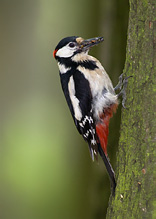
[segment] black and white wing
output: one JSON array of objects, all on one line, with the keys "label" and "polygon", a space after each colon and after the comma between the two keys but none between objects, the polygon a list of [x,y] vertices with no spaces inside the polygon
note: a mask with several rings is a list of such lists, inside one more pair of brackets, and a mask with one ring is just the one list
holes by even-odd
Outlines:
[{"label": "black and white wing", "polygon": [[69,74],[67,80],[67,74],[65,75],[61,75],[61,81],[63,90],[69,107],[74,120],[76,126],[79,132],[88,143],[92,159],[94,160],[94,155],[96,156],[98,152],[96,141],[96,137],[95,125],[93,117],[92,109],[91,108],[92,100],[92,96],[88,80],[86,80],[84,76],[81,72],[77,71],[76,70],[73,74]]}]

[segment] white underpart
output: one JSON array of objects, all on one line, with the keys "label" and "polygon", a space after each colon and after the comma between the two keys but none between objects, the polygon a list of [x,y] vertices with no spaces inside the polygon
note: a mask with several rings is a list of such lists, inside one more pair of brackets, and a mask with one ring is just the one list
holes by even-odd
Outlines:
[{"label": "white underpart", "polygon": [[79,104],[79,100],[76,98],[75,93],[75,86],[73,78],[73,76],[71,76],[68,84],[68,88],[70,97],[72,103],[75,116],[75,118],[79,121],[81,120],[82,116],[81,110]]},{"label": "white underpart", "polygon": [[58,63],[59,70],[61,74],[63,74],[67,73],[67,70],[68,72],[71,68],[72,67],[68,67],[68,68],[63,64]]},{"label": "white underpart", "polygon": [[103,110],[109,107],[111,102],[111,104],[116,104],[118,103],[117,99],[117,95],[115,95],[111,93],[108,91],[107,93],[103,94],[100,93],[93,102],[94,114],[94,118],[99,118],[99,115],[103,113]]},{"label": "white underpart", "polygon": [[[86,58],[83,54],[83,60],[90,60],[95,62],[98,68],[97,68],[94,70],[89,70],[81,66],[78,66],[78,70],[83,73],[85,77],[89,82],[92,94],[93,100],[92,106],[93,108],[93,115],[95,119],[98,119],[100,114],[103,112],[104,108],[106,108],[110,106],[110,104],[117,104],[117,96],[114,92],[113,86],[111,81],[108,75],[103,67],[99,61],[95,58],[91,56],[87,55],[86,54]],[[79,54],[78,56],[74,56],[75,61],[81,60],[81,56]],[[103,92],[103,91],[105,88],[107,92]]]},{"label": "white underpart", "polygon": [[68,43],[67,45],[61,48],[56,52],[56,56],[63,58],[67,58],[73,56],[74,52],[78,49],[76,47],[70,48],[72,47],[69,47]]},{"label": "white underpart", "polygon": [[[85,67],[80,66],[79,65],[77,69],[84,74],[85,78],[89,81],[91,89],[93,96],[94,96],[105,88],[105,89],[109,90],[111,88],[113,91],[113,87],[109,77],[108,76],[104,69],[98,69],[98,70],[97,72],[97,69],[93,70],[86,69]],[[99,70],[101,74],[98,74],[98,73]]]},{"label": "white underpart", "polygon": [[[105,69],[101,70],[101,75],[100,73],[99,75],[97,69],[93,70],[90,70],[85,68],[81,66],[77,66],[79,67],[77,69],[81,72],[82,72],[86,79],[89,81],[93,97],[95,97],[100,91],[102,92],[104,88],[108,91],[110,90],[110,92],[114,90],[111,82],[110,79],[107,74],[104,70]],[[100,72],[100,69],[98,69],[99,70]]]},{"label": "white underpart", "polygon": [[[86,51],[79,53],[78,53],[71,58],[73,60],[71,61],[77,62],[81,62],[86,61],[88,56],[89,56],[88,54],[89,50],[86,50]],[[92,56],[90,56],[90,57],[91,57]]]}]

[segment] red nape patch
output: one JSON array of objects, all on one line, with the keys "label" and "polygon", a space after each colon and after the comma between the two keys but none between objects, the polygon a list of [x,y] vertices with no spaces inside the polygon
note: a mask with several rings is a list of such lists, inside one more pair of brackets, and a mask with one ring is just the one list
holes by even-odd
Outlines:
[{"label": "red nape patch", "polygon": [[117,108],[117,104],[113,104],[115,105],[112,105],[112,107],[106,110],[104,110],[104,113],[100,115],[101,122],[100,120],[99,124],[98,122],[96,126],[96,131],[98,138],[100,142],[100,144],[106,156],[107,156],[107,144],[109,129],[109,121],[112,116],[113,116],[113,112],[115,112]]},{"label": "red nape patch", "polygon": [[53,51],[53,56],[55,59],[56,53],[58,50],[57,49]]}]

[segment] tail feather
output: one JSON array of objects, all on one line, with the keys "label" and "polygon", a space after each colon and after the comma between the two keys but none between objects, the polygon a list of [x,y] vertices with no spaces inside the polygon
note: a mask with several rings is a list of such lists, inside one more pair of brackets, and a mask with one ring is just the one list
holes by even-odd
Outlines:
[{"label": "tail feather", "polygon": [[115,190],[116,186],[115,175],[114,171],[109,161],[109,159],[107,155],[107,142],[109,130],[109,121],[113,114],[114,111],[115,113],[117,106],[117,104],[115,104],[111,106],[111,107],[104,111],[102,115],[100,115],[100,120],[96,125],[97,142],[98,146],[98,151],[100,155],[102,158],[107,170],[108,174],[110,178],[112,191],[113,195],[115,195]]},{"label": "tail feather", "polygon": [[109,159],[105,154],[103,151],[103,150],[100,144],[98,142],[98,151],[100,155],[101,156],[106,168],[110,179],[112,191],[113,197],[115,194],[116,182],[115,178],[115,174],[113,169],[109,161]]},{"label": "tail feather", "polygon": [[94,161],[94,157],[95,157],[97,161],[98,159],[98,148],[97,144],[90,144],[92,143],[88,144],[90,153],[92,160],[93,161]]}]

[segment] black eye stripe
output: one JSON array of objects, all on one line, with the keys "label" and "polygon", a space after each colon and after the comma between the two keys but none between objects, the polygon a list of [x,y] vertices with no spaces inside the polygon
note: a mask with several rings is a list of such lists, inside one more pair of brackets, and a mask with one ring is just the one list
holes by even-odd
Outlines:
[{"label": "black eye stripe", "polygon": [[74,46],[75,48],[75,44],[71,42],[70,44],[69,42],[69,47],[73,48]]}]

